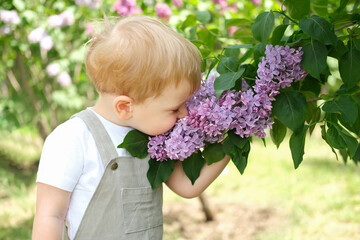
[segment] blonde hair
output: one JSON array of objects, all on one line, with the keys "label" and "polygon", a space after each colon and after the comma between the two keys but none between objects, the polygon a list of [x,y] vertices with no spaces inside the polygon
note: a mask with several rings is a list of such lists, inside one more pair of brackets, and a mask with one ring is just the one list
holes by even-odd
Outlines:
[{"label": "blonde hair", "polygon": [[181,81],[189,81],[193,91],[199,87],[201,80],[201,59],[199,51],[192,43],[158,20],[144,16],[133,16],[122,19],[115,24],[107,23],[109,26],[99,34],[95,35],[87,52],[85,64],[86,64],[86,72],[91,79],[99,93],[106,93],[120,95],[127,95],[140,102],[151,96],[159,96],[166,87],[170,84],[178,85]]}]

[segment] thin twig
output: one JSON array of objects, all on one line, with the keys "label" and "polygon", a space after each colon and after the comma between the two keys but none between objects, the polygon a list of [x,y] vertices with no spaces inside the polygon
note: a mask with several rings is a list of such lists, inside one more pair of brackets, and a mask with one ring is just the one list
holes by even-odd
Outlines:
[{"label": "thin twig", "polygon": [[[309,102],[315,102],[319,100],[324,100],[320,97],[318,97],[316,98],[309,99],[305,102],[311,103]],[[339,96],[339,94],[335,94],[330,96],[332,98],[334,98]],[[356,93],[353,95],[360,95],[360,92]]]},{"label": "thin twig", "polygon": [[15,89],[16,92],[19,92],[21,89],[21,87],[16,78],[12,70],[9,70],[7,73],[7,74],[9,81],[14,89]]},{"label": "thin twig", "polygon": [[335,29],[335,32],[339,31],[345,28],[355,25],[355,23],[350,23],[346,24]]},{"label": "thin twig", "polygon": [[274,11],[272,12],[279,13],[285,17],[289,19],[289,20],[297,25],[300,24],[298,22],[285,14],[284,11]]}]

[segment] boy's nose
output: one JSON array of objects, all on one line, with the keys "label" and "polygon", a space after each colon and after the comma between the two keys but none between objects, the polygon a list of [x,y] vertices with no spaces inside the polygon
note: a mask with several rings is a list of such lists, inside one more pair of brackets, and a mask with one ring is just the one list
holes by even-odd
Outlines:
[{"label": "boy's nose", "polygon": [[186,107],[184,106],[182,107],[181,107],[179,111],[178,118],[179,119],[183,118],[188,115],[188,111]]}]

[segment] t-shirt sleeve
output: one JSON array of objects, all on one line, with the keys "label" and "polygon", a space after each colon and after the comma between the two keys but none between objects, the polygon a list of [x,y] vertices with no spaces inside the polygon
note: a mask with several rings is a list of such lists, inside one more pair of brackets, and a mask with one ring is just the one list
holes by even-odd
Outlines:
[{"label": "t-shirt sleeve", "polygon": [[84,122],[79,118],[73,118],[58,126],[45,140],[40,160],[36,181],[50,185],[67,191],[72,192],[80,177],[84,166],[84,144],[82,140],[87,128]]}]

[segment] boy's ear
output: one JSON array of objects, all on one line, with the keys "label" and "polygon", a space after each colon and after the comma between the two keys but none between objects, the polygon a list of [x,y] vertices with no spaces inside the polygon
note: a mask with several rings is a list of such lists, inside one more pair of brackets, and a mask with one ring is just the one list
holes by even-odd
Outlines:
[{"label": "boy's ear", "polygon": [[115,98],[113,102],[114,109],[116,113],[121,120],[129,120],[132,116],[133,114],[132,107],[134,100],[130,97],[124,95],[120,95]]}]

